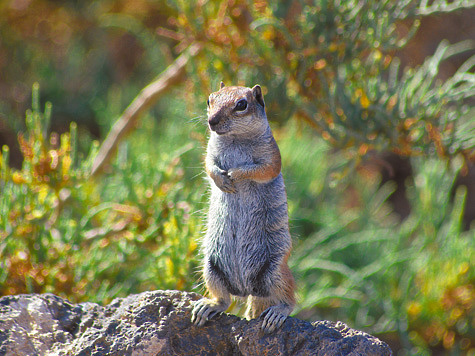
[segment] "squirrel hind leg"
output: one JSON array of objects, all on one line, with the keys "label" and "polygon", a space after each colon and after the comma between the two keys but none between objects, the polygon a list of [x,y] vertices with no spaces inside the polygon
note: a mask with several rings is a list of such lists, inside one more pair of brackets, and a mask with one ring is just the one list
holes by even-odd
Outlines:
[{"label": "squirrel hind leg", "polygon": [[191,322],[201,327],[207,321],[219,313],[227,310],[231,303],[231,295],[215,276],[208,274],[205,268],[204,276],[207,289],[213,298],[211,299],[203,298],[195,302],[192,312]]},{"label": "squirrel hind leg", "polygon": [[279,276],[274,280],[274,284],[270,288],[270,297],[249,296],[248,303],[248,308],[246,314],[247,319],[261,317],[263,321],[262,322],[261,328],[265,333],[270,333],[281,327],[283,323],[292,311],[295,305],[295,281],[285,261],[281,266]]},{"label": "squirrel hind leg", "polygon": [[246,318],[255,318],[260,317],[262,321],[261,329],[266,333],[270,333],[280,328],[293,309],[294,305],[292,304],[287,304],[286,302],[274,303],[273,298],[267,298],[250,296],[248,302],[248,308],[246,314]]}]

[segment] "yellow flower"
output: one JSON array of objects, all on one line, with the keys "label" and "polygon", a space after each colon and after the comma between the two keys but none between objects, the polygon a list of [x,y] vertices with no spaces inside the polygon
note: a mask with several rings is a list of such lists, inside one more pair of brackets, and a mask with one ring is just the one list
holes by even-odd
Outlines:
[{"label": "yellow flower", "polygon": [[16,184],[21,184],[26,183],[26,180],[20,172],[17,171],[12,174],[12,181]]},{"label": "yellow flower", "polygon": [[371,103],[366,94],[364,91],[361,91],[360,102],[362,107],[365,108],[365,109],[369,107]]},{"label": "yellow flower", "polygon": [[67,155],[63,157],[62,162],[62,175],[63,177],[68,176],[69,171],[72,161],[70,156],[68,155]]},{"label": "yellow flower", "polygon": [[408,305],[407,310],[408,314],[412,317],[417,317],[420,313],[422,309],[420,303],[413,301]]},{"label": "yellow flower", "polygon": [[49,190],[47,185],[41,185],[41,186],[38,191],[38,200],[42,205],[45,201],[47,196],[48,196]]}]

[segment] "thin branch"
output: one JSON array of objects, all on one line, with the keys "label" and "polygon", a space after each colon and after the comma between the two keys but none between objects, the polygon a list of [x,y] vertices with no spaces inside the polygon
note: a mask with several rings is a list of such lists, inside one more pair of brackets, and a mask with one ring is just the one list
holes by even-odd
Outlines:
[{"label": "thin branch", "polygon": [[159,75],[157,79],[144,88],[126,109],[118,120],[116,121],[99,149],[98,153],[94,160],[91,171],[91,176],[97,176],[111,160],[116,152],[119,142],[125,137],[132,132],[141,116],[165,93],[174,85],[178,84],[182,80],[185,73],[185,68],[188,61],[198,53],[202,49],[202,45],[196,43],[189,46],[187,50],[181,55],[164,71]]}]

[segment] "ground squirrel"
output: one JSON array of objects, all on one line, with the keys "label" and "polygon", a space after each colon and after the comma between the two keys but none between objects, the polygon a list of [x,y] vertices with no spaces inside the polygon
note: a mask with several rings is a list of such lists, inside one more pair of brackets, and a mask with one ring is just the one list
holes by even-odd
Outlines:
[{"label": "ground squirrel", "polygon": [[287,263],[291,247],[291,239],[288,226],[287,200],[281,169],[281,155],[267,120],[263,95],[259,84],[251,88],[232,86],[226,88],[222,82],[220,90],[211,94],[208,101],[208,121],[210,133],[205,164],[211,187],[210,205],[207,220],[207,231],[203,243],[204,262],[203,269],[204,280],[212,299],[203,298],[196,303],[192,312],[192,321],[199,326],[218,313],[224,311],[230,306],[231,296],[248,297],[247,318],[255,318],[262,314],[262,329],[266,332],[271,332],[280,327],[295,306],[295,283]]}]

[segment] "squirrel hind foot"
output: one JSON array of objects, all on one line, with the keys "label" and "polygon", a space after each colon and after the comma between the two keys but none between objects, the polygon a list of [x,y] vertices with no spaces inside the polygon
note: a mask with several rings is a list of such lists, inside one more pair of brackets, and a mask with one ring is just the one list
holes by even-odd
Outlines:
[{"label": "squirrel hind foot", "polygon": [[261,329],[267,334],[271,333],[280,328],[285,321],[289,315],[291,311],[291,307],[284,303],[275,305],[268,308],[260,315],[260,319],[264,319],[262,321]]},{"label": "squirrel hind foot", "polygon": [[225,303],[218,302],[204,298],[202,298],[195,303],[192,313],[191,322],[198,326],[204,326],[205,322],[209,320],[217,314],[223,312],[227,309],[229,305],[225,305]]}]

